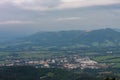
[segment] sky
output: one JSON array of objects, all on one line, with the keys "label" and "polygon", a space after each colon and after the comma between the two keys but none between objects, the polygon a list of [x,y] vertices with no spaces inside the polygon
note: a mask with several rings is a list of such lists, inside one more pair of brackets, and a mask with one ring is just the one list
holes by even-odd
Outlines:
[{"label": "sky", "polygon": [[31,33],[41,31],[52,31],[71,30],[89,30],[105,28],[120,28],[120,0],[0,0],[0,31],[4,31],[20,33],[20,32],[27,33]]}]

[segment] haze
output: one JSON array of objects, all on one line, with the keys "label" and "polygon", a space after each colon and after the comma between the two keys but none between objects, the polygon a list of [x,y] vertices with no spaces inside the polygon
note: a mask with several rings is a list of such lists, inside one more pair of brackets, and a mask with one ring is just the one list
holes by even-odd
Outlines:
[{"label": "haze", "polygon": [[51,31],[70,30],[79,30],[77,29],[84,30],[88,30],[104,28],[119,28],[120,26],[120,0],[1,0],[0,5],[0,31],[8,32],[21,33],[21,32],[26,34],[27,33],[32,33],[40,31]]}]

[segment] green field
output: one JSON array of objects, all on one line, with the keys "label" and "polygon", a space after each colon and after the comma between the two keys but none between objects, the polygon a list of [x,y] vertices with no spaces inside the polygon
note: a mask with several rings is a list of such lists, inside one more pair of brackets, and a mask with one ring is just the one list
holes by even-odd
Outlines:
[{"label": "green field", "polygon": [[[120,63],[116,63],[113,67],[114,68],[120,68]],[[120,76],[120,75],[119,74],[119,76]]]},{"label": "green field", "polygon": [[0,57],[4,57],[5,56],[10,55],[10,53],[6,52],[0,52]]},{"label": "green field", "polygon": [[110,55],[112,56],[107,55],[105,56],[100,56],[93,58],[95,61],[105,63],[112,63],[113,64],[112,67],[115,68],[120,68],[120,56],[118,55],[112,55],[114,56]]}]

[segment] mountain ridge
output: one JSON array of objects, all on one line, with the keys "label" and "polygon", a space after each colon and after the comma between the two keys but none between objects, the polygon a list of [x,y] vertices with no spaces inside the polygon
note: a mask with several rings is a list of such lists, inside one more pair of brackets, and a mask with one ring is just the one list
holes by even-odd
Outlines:
[{"label": "mountain ridge", "polygon": [[15,46],[40,46],[44,47],[57,46],[57,47],[60,46],[87,46],[94,47],[92,46],[97,47],[102,47],[115,46],[119,46],[120,44],[120,32],[114,30],[109,28],[105,29],[103,29],[88,31],[83,31],[77,30],[67,31],[51,32],[39,32],[30,36],[18,39],[16,42],[12,42],[16,44]]}]

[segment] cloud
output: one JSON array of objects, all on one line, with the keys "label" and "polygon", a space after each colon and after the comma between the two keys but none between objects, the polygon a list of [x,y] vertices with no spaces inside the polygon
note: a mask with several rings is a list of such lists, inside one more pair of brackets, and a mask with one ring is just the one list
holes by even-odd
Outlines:
[{"label": "cloud", "polygon": [[42,11],[51,10],[61,9],[74,8],[86,7],[93,6],[98,6],[107,5],[116,4],[120,3],[120,0],[1,0],[0,4],[10,3],[11,4],[19,7],[23,9],[34,10],[38,10]]},{"label": "cloud", "polygon": [[64,18],[60,18],[56,19],[58,21],[69,21],[78,20],[82,19],[79,17],[68,17]]},{"label": "cloud", "polygon": [[0,25],[4,25],[15,24],[32,24],[34,22],[28,21],[20,21],[14,20],[12,21],[0,21]]},{"label": "cloud", "polygon": [[61,0],[13,0],[11,1],[13,5],[17,6],[24,9],[35,10],[41,10],[41,11],[45,10],[49,10],[54,8],[60,4],[61,4]]},{"label": "cloud", "polygon": [[[33,29],[35,31],[44,30],[42,31],[51,30],[55,30],[80,29],[94,29],[98,28],[109,27],[113,28],[115,27],[119,28],[120,26],[120,0],[1,0],[0,3],[0,27],[10,28],[12,31],[12,29],[17,30],[22,30],[26,28],[26,30],[31,30],[32,33]],[[48,11],[48,10],[52,10],[53,11]],[[85,7],[87,8],[82,8]],[[93,7],[90,7],[91,6]],[[77,9],[74,9],[75,8]],[[60,9],[62,10],[59,10]]]},{"label": "cloud", "polygon": [[98,6],[107,5],[116,4],[120,3],[120,0],[63,0],[64,3],[59,6],[59,8],[74,8],[85,7],[94,6]]}]

